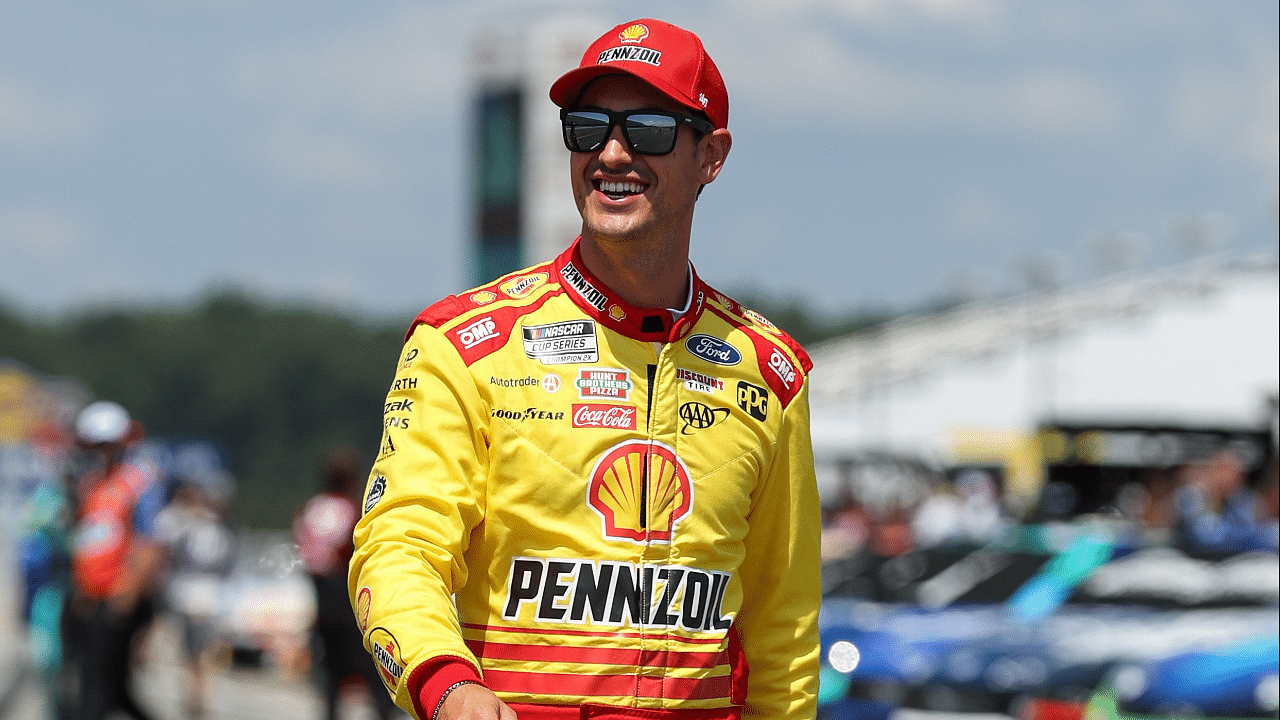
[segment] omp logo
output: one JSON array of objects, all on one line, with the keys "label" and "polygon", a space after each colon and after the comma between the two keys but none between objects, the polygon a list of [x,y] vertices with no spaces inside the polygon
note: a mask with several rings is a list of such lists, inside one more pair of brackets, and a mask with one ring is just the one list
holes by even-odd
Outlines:
[{"label": "omp logo", "polygon": [[680,628],[687,631],[723,633],[732,626],[734,614],[725,615],[721,606],[732,576],[727,573],[673,565],[635,565],[619,561],[526,557],[515,557],[511,561],[503,619],[515,620],[532,615],[535,622],[601,625],[617,627]]},{"label": "omp logo", "polygon": [[383,628],[376,628],[369,633],[369,641],[372,654],[376,662],[380,677],[390,690],[394,692],[404,671],[403,662],[400,657],[398,642],[392,634]]},{"label": "omp logo", "polygon": [[710,427],[730,413],[729,408],[712,408],[700,402],[690,401],[681,405],[678,412],[680,418],[685,422],[680,432],[685,435],[690,434],[690,429],[705,429]]},{"label": "omp logo", "polygon": [[770,369],[774,371],[789,390],[796,379],[796,371],[791,363],[779,349],[774,348],[770,356],[769,365]]},{"label": "omp logo", "polygon": [[737,386],[737,402],[740,408],[756,419],[763,422],[767,417],[769,394],[766,389],[740,380]]},{"label": "omp logo", "polygon": [[487,316],[456,332],[465,349],[469,349],[486,340],[497,336],[496,325],[492,318]]},{"label": "omp logo", "polygon": [[593,469],[587,491],[587,504],[602,518],[602,534],[606,539],[623,541],[669,543],[676,525],[690,513],[693,503],[693,490],[688,470],[672,448],[662,443],[637,440],[629,440],[616,445],[603,455]]}]

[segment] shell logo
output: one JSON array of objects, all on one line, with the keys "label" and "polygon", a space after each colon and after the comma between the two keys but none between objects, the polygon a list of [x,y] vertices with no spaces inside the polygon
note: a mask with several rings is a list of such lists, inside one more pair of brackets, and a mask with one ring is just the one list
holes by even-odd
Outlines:
[{"label": "shell logo", "polygon": [[672,448],[662,443],[629,439],[609,449],[593,468],[588,488],[588,505],[602,518],[602,534],[606,539],[636,542],[670,543],[676,525],[690,514],[693,502],[693,490],[687,468]]},{"label": "shell logo", "polygon": [[362,633],[367,629],[368,622],[372,599],[371,590],[368,586],[363,586],[358,593],[357,608],[357,617],[359,626]]},{"label": "shell logo", "polygon": [[629,26],[621,31],[619,35],[621,42],[626,43],[639,43],[647,37],[649,33],[648,27],[643,24],[637,23]]},{"label": "shell logo", "polygon": [[626,312],[619,305],[612,305],[609,309],[609,315],[616,321],[623,321],[626,317]]},{"label": "shell logo", "polygon": [[484,305],[494,301],[496,299],[496,295],[489,291],[481,291],[475,293],[470,296],[470,300],[477,305]]}]

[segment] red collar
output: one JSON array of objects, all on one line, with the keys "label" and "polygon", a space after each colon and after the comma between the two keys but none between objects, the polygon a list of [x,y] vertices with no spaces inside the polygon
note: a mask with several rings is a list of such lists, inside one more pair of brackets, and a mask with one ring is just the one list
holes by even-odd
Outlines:
[{"label": "red collar", "polygon": [[673,321],[669,310],[636,307],[619,298],[586,268],[581,255],[580,236],[553,262],[553,269],[566,289],[566,294],[589,316],[614,331],[637,340],[668,343],[683,339],[701,316],[708,291],[695,271],[691,269],[692,284],[691,291],[692,295],[689,310],[677,320]]}]

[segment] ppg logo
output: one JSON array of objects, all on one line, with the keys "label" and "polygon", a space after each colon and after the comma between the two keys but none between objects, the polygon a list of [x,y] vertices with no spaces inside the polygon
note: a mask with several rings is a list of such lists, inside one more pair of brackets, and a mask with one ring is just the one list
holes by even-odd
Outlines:
[{"label": "ppg logo", "polygon": [[740,380],[737,386],[737,402],[740,408],[756,419],[763,422],[767,417],[769,394],[766,389]]}]

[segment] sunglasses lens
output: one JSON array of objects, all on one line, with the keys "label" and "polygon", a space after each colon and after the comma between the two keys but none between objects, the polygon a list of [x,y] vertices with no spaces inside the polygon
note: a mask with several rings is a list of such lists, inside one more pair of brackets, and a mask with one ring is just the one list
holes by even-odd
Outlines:
[{"label": "sunglasses lens", "polygon": [[629,143],[635,151],[642,154],[658,155],[670,153],[674,147],[677,134],[676,120],[670,116],[651,114],[631,114],[626,118],[625,133]]},{"label": "sunglasses lens", "polygon": [[583,111],[575,111],[566,114],[563,121],[563,127],[565,143],[569,150],[576,152],[593,151],[603,147],[610,129],[610,120],[608,116],[602,113]]}]

